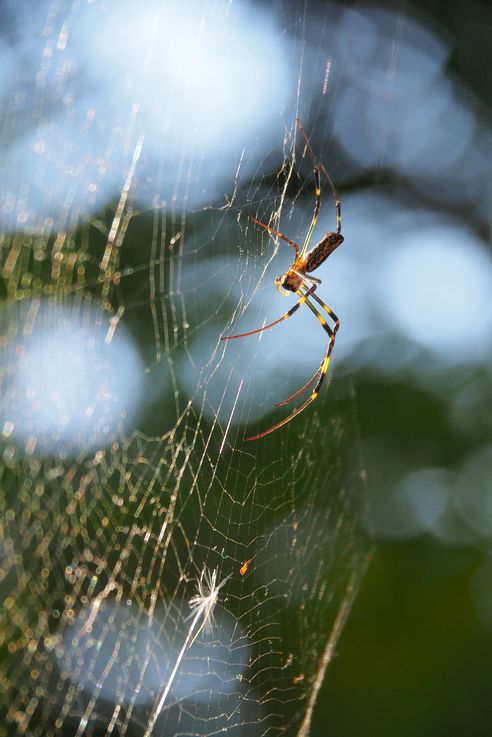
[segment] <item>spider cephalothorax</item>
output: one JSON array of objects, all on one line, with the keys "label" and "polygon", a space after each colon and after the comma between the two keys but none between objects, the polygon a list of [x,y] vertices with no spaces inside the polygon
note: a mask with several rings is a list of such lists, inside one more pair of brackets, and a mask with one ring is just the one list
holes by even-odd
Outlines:
[{"label": "spider cephalothorax", "polygon": [[298,291],[302,284],[302,278],[296,274],[290,271],[289,271],[275,279],[274,283],[278,290],[285,296],[289,296],[290,293],[294,293]]}]

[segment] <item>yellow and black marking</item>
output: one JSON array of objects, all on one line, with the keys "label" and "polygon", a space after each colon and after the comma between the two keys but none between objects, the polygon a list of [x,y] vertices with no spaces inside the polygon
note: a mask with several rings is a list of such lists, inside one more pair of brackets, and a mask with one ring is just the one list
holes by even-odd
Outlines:
[{"label": "yellow and black marking", "polygon": [[[317,285],[312,285],[305,293],[298,289],[297,294],[301,296],[298,303],[294,306],[296,309],[304,302],[316,316],[323,328],[327,333],[329,337],[329,343],[319,368],[311,380],[304,385],[300,390],[290,397],[279,404],[284,404],[298,396],[318,378],[316,386],[307,400],[293,412],[281,421],[272,427],[255,436],[246,438],[247,441],[256,440],[261,438],[275,431],[290,421],[299,414],[318,397],[330,364],[331,355],[335,342],[335,336],[340,324],[339,319],[327,305],[314,294]],[[333,330],[329,327],[326,320],[311,302],[310,297],[314,298],[323,308],[334,322],[335,325]]]},{"label": "yellow and black marking", "polygon": [[[313,304],[306,297],[306,304],[315,315],[325,331],[326,331],[329,337],[329,343],[321,366],[319,379],[317,384],[311,395],[310,399],[314,400],[318,395],[329,367],[330,358],[335,342],[335,330],[332,330],[328,325],[326,320],[319,312]],[[331,317],[333,320],[334,316],[330,308],[325,305],[317,296],[311,293],[311,296],[319,302]],[[335,315],[336,323],[336,330],[339,326],[339,321]]]},{"label": "yellow and black marking", "polygon": [[331,318],[333,320],[334,324],[333,332],[336,334],[340,326],[340,320],[330,307],[325,304],[317,295],[312,292],[311,295],[323,308]]}]

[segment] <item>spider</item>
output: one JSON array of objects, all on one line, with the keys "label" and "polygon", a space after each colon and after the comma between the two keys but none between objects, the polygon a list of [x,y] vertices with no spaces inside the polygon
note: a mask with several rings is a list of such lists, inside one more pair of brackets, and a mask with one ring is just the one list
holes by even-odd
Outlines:
[{"label": "spider", "polygon": [[[282,295],[287,296],[292,292],[299,297],[298,302],[280,318],[265,326],[245,333],[223,337],[222,340],[230,340],[255,335],[280,323],[290,317],[304,304],[312,311],[329,337],[329,342],[319,367],[311,379],[293,395],[275,405],[281,406],[295,399],[317,380],[315,387],[308,399],[289,415],[273,426],[257,435],[245,439],[248,441],[257,440],[273,432],[292,420],[311,404],[318,396],[326,375],[340,322],[335,314],[315,293],[317,286],[321,284],[321,280],[309,275],[323,263],[344,240],[341,231],[341,203],[334,185],[324,165],[317,162],[306,134],[300,120],[296,118],[297,125],[304,139],[305,147],[313,164],[315,188],[315,203],[313,216],[302,248],[282,233],[253,217],[248,218],[255,224],[288,243],[295,251],[294,261],[287,271],[275,279],[274,284]],[[326,176],[335,201],[336,215],[336,232],[326,232],[318,243],[308,251],[308,247],[317,222],[321,203],[321,193],[320,176],[321,172]],[[333,322],[333,327],[331,328],[312,300],[316,302]]]}]

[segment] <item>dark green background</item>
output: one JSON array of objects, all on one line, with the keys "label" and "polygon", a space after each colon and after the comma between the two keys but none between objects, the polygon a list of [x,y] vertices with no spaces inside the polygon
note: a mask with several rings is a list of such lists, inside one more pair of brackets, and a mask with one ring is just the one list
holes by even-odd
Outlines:
[{"label": "dark green background", "polygon": [[[474,546],[443,544],[428,534],[406,541],[376,541],[374,555],[322,689],[313,724],[314,736],[390,735],[427,737],[476,736],[492,735],[492,635],[478,618],[471,583],[479,565],[488,557],[491,543],[484,541]],[[409,383],[364,374],[355,379],[361,436],[366,439],[382,434],[391,435],[395,450],[413,458],[414,467],[436,464],[455,470],[472,449],[490,441],[490,435],[484,431],[479,414],[487,412],[487,407],[478,407],[474,431],[461,434],[451,425],[447,401]],[[485,2],[446,2],[431,1],[394,3],[404,13],[418,13],[427,22],[448,34],[453,49],[449,69],[476,95],[489,122],[492,99],[492,4]],[[464,205],[459,215],[467,226],[489,240],[489,225]],[[481,373],[479,368],[468,373],[456,368],[448,376],[461,387]],[[490,202],[483,201],[478,204],[490,213]],[[485,371],[485,380],[490,387],[490,378]],[[492,493],[492,479],[487,493]]]}]

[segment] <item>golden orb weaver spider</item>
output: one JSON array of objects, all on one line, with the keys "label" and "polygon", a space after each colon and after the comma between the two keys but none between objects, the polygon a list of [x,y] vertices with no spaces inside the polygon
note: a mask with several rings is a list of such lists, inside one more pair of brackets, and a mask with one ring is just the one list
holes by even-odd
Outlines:
[{"label": "golden orb weaver spider", "polygon": [[[288,416],[273,426],[257,435],[245,439],[248,441],[257,440],[273,432],[292,420],[311,404],[318,396],[326,375],[340,322],[335,314],[315,293],[316,287],[322,283],[320,279],[307,275],[319,267],[344,240],[341,234],[341,203],[334,185],[324,165],[317,162],[306,134],[300,120],[296,118],[297,125],[304,139],[306,149],[313,164],[316,198],[313,216],[302,249],[293,241],[280,232],[253,217],[249,218],[252,222],[283,240],[295,249],[295,259],[287,271],[275,279],[274,284],[284,297],[294,292],[299,298],[298,302],[280,318],[265,326],[245,333],[223,337],[222,340],[230,340],[254,335],[274,326],[290,317],[304,304],[312,311],[328,335],[329,342],[319,367],[311,379],[293,395],[275,405],[281,406],[295,399],[317,380],[316,386],[307,400]],[[318,218],[321,202],[320,172],[325,175],[331,188],[335,202],[336,214],[336,232],[326,232],[318,243],[307,251]],[[318,303],[333,322],[333,328],[329,327],[326,320],[310,299]]]}]

